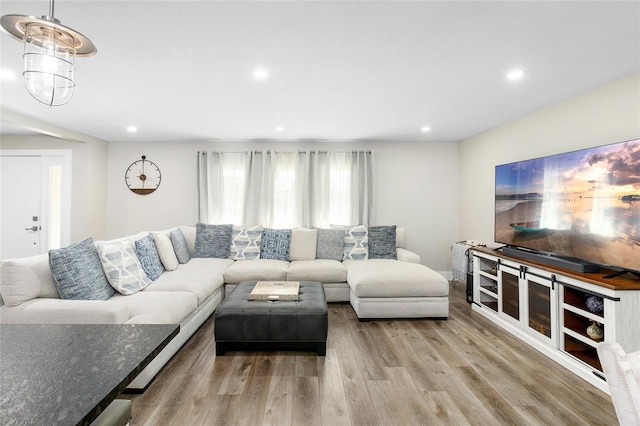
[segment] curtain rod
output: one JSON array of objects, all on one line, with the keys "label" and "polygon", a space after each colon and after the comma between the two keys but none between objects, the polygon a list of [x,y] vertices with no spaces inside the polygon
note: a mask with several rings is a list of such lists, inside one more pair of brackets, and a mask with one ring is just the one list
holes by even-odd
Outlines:
[{"label": "curtain rod", "polygon": [[241,154],[251,152],[258,154],[283,153],[310,153],[314,154],[333,153],[354,153],[363,152],[366,154],[370,154],[374,151],[366,150],[361,150],[339,151],[317,150],[279,151],[271,150],[261,151],[263,150],[256,150],[234,151],[205,151],[199,150],[198,153],[218,152],[222,153]]}]

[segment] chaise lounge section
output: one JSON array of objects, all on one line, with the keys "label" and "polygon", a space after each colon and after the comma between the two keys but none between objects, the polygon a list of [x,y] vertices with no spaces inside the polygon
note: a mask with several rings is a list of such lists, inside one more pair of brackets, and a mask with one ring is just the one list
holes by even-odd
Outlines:
[{"label": "chaise lounge section", "polygon": [[424,317],[437,318],[447,318],[449,311],[449,282],[439,274],[419,263],[398,262],[385,259],[370,259],[365,262],[349,260],[344,262],[347,269],[347,279],[350,289],[350,302],[359,319],[394,318],[420,318]]}]

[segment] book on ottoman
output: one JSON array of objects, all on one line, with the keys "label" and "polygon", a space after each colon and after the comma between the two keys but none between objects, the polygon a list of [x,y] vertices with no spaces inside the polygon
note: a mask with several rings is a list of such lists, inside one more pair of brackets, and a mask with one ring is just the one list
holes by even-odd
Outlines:
[{"label": "book on ottoman", "polygon": [[249,296],[249,300],[268,300],[297,301],[298,299],[300,281],[258,281]]}]

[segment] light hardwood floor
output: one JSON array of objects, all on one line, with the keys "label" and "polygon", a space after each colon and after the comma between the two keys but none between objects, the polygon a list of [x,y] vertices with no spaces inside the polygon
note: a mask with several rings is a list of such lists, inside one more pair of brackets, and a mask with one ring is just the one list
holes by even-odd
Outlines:
[{"label": "light hardwood floor", "polygon": [[451,290],[449,320],[390,320],[359,322],[349,304],[329,304],[329,333],[326,358],[303,352],[229,352],[224,356],[216,357],[213,336],[213,317],[209,319],[172,360],[167,364],[143,395],[122,395],[133,400],[133,425],[403,425],[503,425],[613,425],[617,423],[610,397],[471,310],[464,298],[463,285],[458,285]]}]

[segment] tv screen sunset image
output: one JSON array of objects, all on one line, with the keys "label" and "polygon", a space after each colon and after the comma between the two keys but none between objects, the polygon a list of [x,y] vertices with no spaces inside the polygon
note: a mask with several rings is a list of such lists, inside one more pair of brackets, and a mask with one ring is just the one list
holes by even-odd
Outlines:
[{"label": "tv screen sunset image", "polygon": [[496,166],[495,175],[495,234],[496,242],[582,259],[600,264],[640,270],[640,139]]}]

